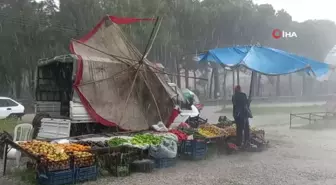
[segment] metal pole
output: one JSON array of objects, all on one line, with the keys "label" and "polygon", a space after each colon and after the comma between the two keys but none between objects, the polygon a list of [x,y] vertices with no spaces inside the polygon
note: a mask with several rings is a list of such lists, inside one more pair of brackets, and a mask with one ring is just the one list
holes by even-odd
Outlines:
[{"label": "metal pole", "polygon": [[5,140],[5,144],[3,156],[3,176],[7,175],[6,174],[7,160],[8,148],[8,144]]},{"label": "metal pole", "polygon": [[213,67],[212,70],[210,80],[209,94],[209,97],[211,100],[212,96],[212,88],[213,84],[214,72]]},{"label": "metal pole", "polygon": [[256,75],[256,72],[252,71],[250,84],[249,95],[248,100],[249,98],[249,104],[251,102],[254,90],[254,79]]},{"label": "metal pole", "polygon": [[239,68],[238,66],[237,71],[237,85],[240,85],[240,75],[239,72],[240,74]]},{"label": "metal pole", "polygon": [[232,88],[233,91],[232,91],[234,95],[235,81],[235,70],[232,70],[232,81],[233,82],[232,85],[233,83]]},{"label": "metal pole", "polygon": [[142,63],[145,58],[146,58],[150,51],[152,47],[157,35],[160,28],[162,19],[159,17],[157,17],[151,33],[147,44],[145,50],[141,59],[139,62],[140,63]]},{"label": "metal pole", "polygon": [[290,112],[290,127],[291,129],[292,121],[292,114]]}]

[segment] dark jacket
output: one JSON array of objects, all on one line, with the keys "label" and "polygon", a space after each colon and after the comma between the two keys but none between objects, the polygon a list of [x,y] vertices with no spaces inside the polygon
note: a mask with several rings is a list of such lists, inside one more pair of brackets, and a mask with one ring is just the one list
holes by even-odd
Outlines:
[{"label": "dark jacket", "polygon": [[233,116],[235,119],[238,118],[248,118],[248,106],[249,108],[247,96],[245,93],[241,92],[234,92],[236,93],[232,96],[233,110]]}]

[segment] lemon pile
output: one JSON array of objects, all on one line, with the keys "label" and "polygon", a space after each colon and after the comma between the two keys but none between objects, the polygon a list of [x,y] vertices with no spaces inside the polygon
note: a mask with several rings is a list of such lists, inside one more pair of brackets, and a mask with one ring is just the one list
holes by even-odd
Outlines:
[{"label": "lemon pile", "polygon": [[198,133],[205,137],[215,137],[223,135],[225,135],[225,133],[219,128],[213,125],[209,124],[204,124],[206,125],[201,125],[199,129],[198,128]]}]

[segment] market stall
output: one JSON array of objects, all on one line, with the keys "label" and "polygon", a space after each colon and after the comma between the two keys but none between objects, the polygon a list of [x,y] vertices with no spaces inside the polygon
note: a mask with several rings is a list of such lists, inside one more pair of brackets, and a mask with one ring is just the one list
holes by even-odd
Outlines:
[{"label": "market stall", "polygon": [[308,75],[313,76],[320,80],[324,80],[330,73],[334,68],[334,66],[321,62],[310,59],[277,49],[258,45],[246,45],[244,46],[238,46],[222,48],[216,48],[206,51],[202,53],[197,56],[197,62],[211,62],[216,63],[220,65],[225,68],[228,68],[232,70],[244,68],[244,69],[252,71],[250,87],[249,99],[251,100],[252,96],[253,84],[254,79],[256,76],[256,72],[268,76],[275,76],[282,75],[299,72],[304,72]]},{"label": "market stall", "polygon": [[[120,82],[119,86],[111,85],[117,82],[111,78],[103,77],[95,82],[91,82],[91,76],[80,74],[90,69],[91,64],[97,67],[101,65],[98,61],[116,61],[114,45],[107,39],[100,43],[101,38],[111,32],[110,36],[114,37],[121,30],[115,25],[101,24],[114,17],[109,16],[102,20],[95,31],[88,38],[87,42],[73,41],[71,46],[73,53],[80,56],[78,78],[84,77],[80,80],[76,80],[75,89],[89,114],[95,121],[106,126],[116,126],[118,132],[107,134],[93,134],[74,137],[68,137],[14,142],[7,136],[3,138],[4,148],[4,176],[6,172],[8,151],[14,149],[31,159],[36,175],[37,183],[44,185],[58,185],[80,183],[86,181],[95,180],[100,176],[113,176],[117,177],[126,176],[138,172],[150,172],[156,169],[171,167],[175,165],[178,160],[201,160],[207,158],[210,144],[215,146],[220,153],[230,153],[237,150],[234,140],[236,132],[234,123],[228,120],[214,124],[210,124],[207,119],[199,118],[199,110],[173,110],[172,91],[169,87],[152,68],[152,64],[145,59],[151,46],[141,55],[137,51],[135,55],[129,53],[131,60],[124,63],[120,61],[119,68],[136,69],[131,72],[120,75],[124,80]],[[258,149],[266,145],[264,130],[252,129],[251,139]],[[114,92],[115,88],[124,86],[125,88],[122,94],[113,94],[113,99],[110,92]],[[109,69],[115,69],[116,62],[108,62]],[[103,93],[93,93],[93,89],[98,92],[104,92],[102,96],[98,95]],[[104,81],[106,85],[96,85]],[[133,115],[125,110],[132,110]],[[103,53],[103,51],[112,52],[109,54]],[[93,48],[92,43],[98,44]],[[191,117],[198,117],[195,119],[188,119]],[[108,71],[112,74],[116,71]],[[146,79],[152,79],[151,83]],[[207,59],[204,54],[203,59]]]},{"label": "market stall", "polygon": [[[95,180],[101,176],[112,176],[116,177],[127,176],[132,173],[143,172],[149,173],[156,169],[171,167],[175,165],[179,160],[202,160],[208,157],[210,144],[215,146],[219,154],[228,153],[230,154],[237,149],[234,144],[230,139],[235,137],[235,129],[233,121],[227,120],[221,121],[217,124],[202,123],[198,128],[193,128],[186,126],[182,126],[172,129],[165,128],[165,126],[160,124],[153,126],[152,130],[132,132],[122,132],[106,134],[93,134],[74,137],[13,142],[10,137],[4,137],[5,151],[10,148],[15,149],[30,159],[34,167],[30,170],[35,170],[37,183],[44,185],[58,185],[78,183]],[[260,132],[264,140],[264,132],[257,130],[251,129],[253,137],[260,137]],[[6,174],[7,164],[7,152],[4,153],[4,162],[3,173]]]},{"label": "market stall", "polygon": [[[160,136],[145,133],[143,134],[137,134],[133,136],[117,136],[107,137],[103,135],[89,136],[83,136],[75,138],[62,138],[51,141],[34,140],[30,141],[14,142],[8,138],[4,139],[5,147],[5,151],[8,151],[8,148],[15,149],[19,152],[23,153],[26,157],[30,158],[36,167],[37,178],[40,184],[60,184],[56,182],[43,182],[47,179],[56,181],[57,180],[56,176],[61,173],[75,176],[74,182],[95,179],[98,174],[97,168],[103,171],[106,171],[112,175],[117,176],[124,176],[125,174],[129,174],[129,166],[131,161],[138,160],[142,158],[148,158],[148,152],[146,153],[150,146],[154,147],[161,143],[164,138]],[[7,160],[7,152],[4,152],[4,175],[6,174]],[[80,179],[76,179],[77,174],[84,177],[77,177]],[[88,171],[87,173],[96,173],[94,174],[82,174]],[[85,175],[88,179],[84,179]]]},{"label": "market stall", "polygon": [[[250,130],[250,142],[253,147],[250,149],[252,149],[256,151],[261,151],[267,147],[268,146],[268,142],[265,137],[265,132],[263,129],[259,129],[255,127],[251,127]],[[236,132],[236,126],[234,122],[234,121],[229,120],[227,117],[223,116],[224,117],[220,117],[218,122],[220,122],[215,125],[218,127],[223,129],[228,133],[228,137],[227,138],[226,143],[237,143],[235,142]]]},{"label": "market stall", "polygon": [[[299,72],[302,72],[322,80],[335,68],[328,64],[320,62],[300,56],[295,55],[284,51],[268,47],[257,45],[250,45],[248,46],[238,46],[223,48],[214,48],[199,54],[196,58],[197,62],[209,62],[216,63],[227,69],[231,69],[232,71],[242,69],[252,71],[249,92],[249,97],[248,110],[252,101],[252,97],[254,90],[253,84],[257,73],[259,73],[268,76],[273,76],[282,75]],[[252,130],[250,140],[253,145],[253,148],[261,148],[268,143],[264,141],[264,131],[256,130]],[[236,131],[233,125],[223,124],[223,128],[233,135]],[[252,118],[252,114],[248,117]]]}]

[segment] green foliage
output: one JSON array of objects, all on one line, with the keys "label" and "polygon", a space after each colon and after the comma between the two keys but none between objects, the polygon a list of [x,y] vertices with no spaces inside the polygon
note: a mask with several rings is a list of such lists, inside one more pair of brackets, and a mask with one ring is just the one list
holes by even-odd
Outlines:
[{"label": "green foliage", "polygon": [[15,133],[14,132],[14,130],[15,126],[21,123],[19,120],[15,119],[1,119],[0,122],[0,132],[1,132],[5,131],[11,134]]},{"label": "green foliage", "polygon": [[[260,44],[278,48],[322,61],[327,53],[335,44],[335,38],[333,34],[336,30],[335,23],[327,20],[312,20],[301,23],[293,22],[291,17],[285,10],[275,11],[271,5],[256,5],[250,0],[129,0],[60,0],[58,7],[53,0],[47,0],[40,2],[29,0],[14,1],[10,0],[2,0],[0,6],[0,94],[20,96],[21,89],[29,89],[32,85],[33,73],[38,59],[68,53],[68,45],[71,38],[78,38],[86,33],[106,14],[129,17],[153,17],[160,16],[164,18],[158,37],[155,42],[149,57],[153,62],[161,62],[169,70],[173,71],[175,67],[175,61],[183,67],[193,70],[199,67],[192,61],[192,57],[181,59],[185,55],[192,54],[216,47],[223,47],[238,44]],[[123,28],[140,51],[144,51],[153,24],[145,22],[129,25],[124,25]],[[295,31],[299,38],[291,39],[275,40],[270,36],[273,28]]]}]

